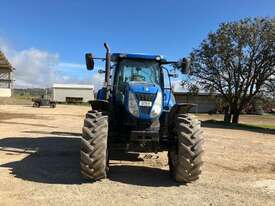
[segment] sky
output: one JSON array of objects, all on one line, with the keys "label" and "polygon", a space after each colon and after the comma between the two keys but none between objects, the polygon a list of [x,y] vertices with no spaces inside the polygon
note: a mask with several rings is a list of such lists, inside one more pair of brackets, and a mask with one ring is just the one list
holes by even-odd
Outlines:
[{"label": "sky", "polygon": [[[91,72],[85,70],[84,53],[91,52],[98,57],[103,57],[105,53],[103,43],[108,41],[112,52],[117,52],[161,54],[170,60],[175,60],[188,55],[193,49],[198,47],[202,40],[206,38],[208,33],[217,29],[220,23],[239,20],[246,17],[275,17],[275,0],[269,0],[192,0],[149,0],[128,1],[120,0],[111,1],[101,0],[23,0],[1,0],[0,25],[0,49],[5,53],[9,60],[16,69],[15,74],[15,84],[17,88],[24,87],[49,87],[54,83],[67,83],[94,84],[97,89],[102,85],[103,77],[95,71],[103,66],[103,62],[96,62],[96,70]],[[179,88],[179,78],[174,83],[176,88]]]}]

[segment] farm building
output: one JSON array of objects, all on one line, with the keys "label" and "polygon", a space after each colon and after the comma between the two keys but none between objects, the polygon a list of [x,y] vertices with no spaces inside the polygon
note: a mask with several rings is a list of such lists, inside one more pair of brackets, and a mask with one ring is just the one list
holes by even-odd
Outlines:
[{"label": "farm building", "polygon": [[189,93],[185,92],[174,92],[174,95],[177,103],[189,103],[196,104],[196,106],[191,109],[190,112],[199,113],[207,113],[213,111],[215,111],[217,108],[217,98],[220,98],[216,95],[211,95],[208,93],[200,93],[196,95],[190,95]]},{"label": "farm building", "polygon": [[13,84],[12,73],[14,69],[6,58],[4,54],[0,51],[0,97],[10,97],[11,95],[11,90],[13,86]]},{"label": "farm building", "polygon": [[53,100],[57,102],[65,102],[69,103],[80,102],[87,102],[94,99],[94,87],[91,85],[70,84],[69,84],[53,84]]}]

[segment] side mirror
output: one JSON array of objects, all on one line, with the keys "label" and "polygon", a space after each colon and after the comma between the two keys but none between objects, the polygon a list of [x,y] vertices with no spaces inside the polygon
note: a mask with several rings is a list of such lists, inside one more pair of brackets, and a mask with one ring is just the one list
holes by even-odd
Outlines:
[{"label": "side mirror", "polygon": [[93,70],[94,68],[94,62],[93,55],[91,53],[87,53],[85,54],[86,64],[87,70]]},{"label": "side mirror", "polygon": [[191,71],[190,66],[191,62],[190,59],[186,58],[182,58],[178,63],[178,68],[180,68],[181,73],[185,74],[189,74],[191,72],[190,69]]}]

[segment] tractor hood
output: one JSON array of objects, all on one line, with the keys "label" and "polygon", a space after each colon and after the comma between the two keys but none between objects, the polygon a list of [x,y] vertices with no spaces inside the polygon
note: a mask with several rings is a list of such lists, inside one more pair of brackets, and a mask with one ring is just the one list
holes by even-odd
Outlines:
[{"label": "tractor hood", "polygon": [[125,105],[129,113],[137,118],[145,120],[148,120],[153,119],[159,117],[162,111],[162,105],[163,100],[162,95],[162,91],[159,85],[149,83],[137,82],[131,82],[129,83],[128,84],[128,94],[126,97]]},{"label": "tractor hood", "polygon": [[139,93],[152,94],[156,94],[159,90],[160,92],[160,88],[159,86],[154,84],[149,83],[133,82],[135,81],[128,83],[129,87],[129,90],[134,93]]}]

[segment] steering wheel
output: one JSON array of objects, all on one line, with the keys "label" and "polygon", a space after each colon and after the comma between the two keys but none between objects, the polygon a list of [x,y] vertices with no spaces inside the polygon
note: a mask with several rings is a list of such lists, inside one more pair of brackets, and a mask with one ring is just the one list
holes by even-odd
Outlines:
[{"label": "steering wheel", "polygon": [[145,81],[145,77],[141,75],[135,74],[131,77],[132,82],[133,81]]}]

